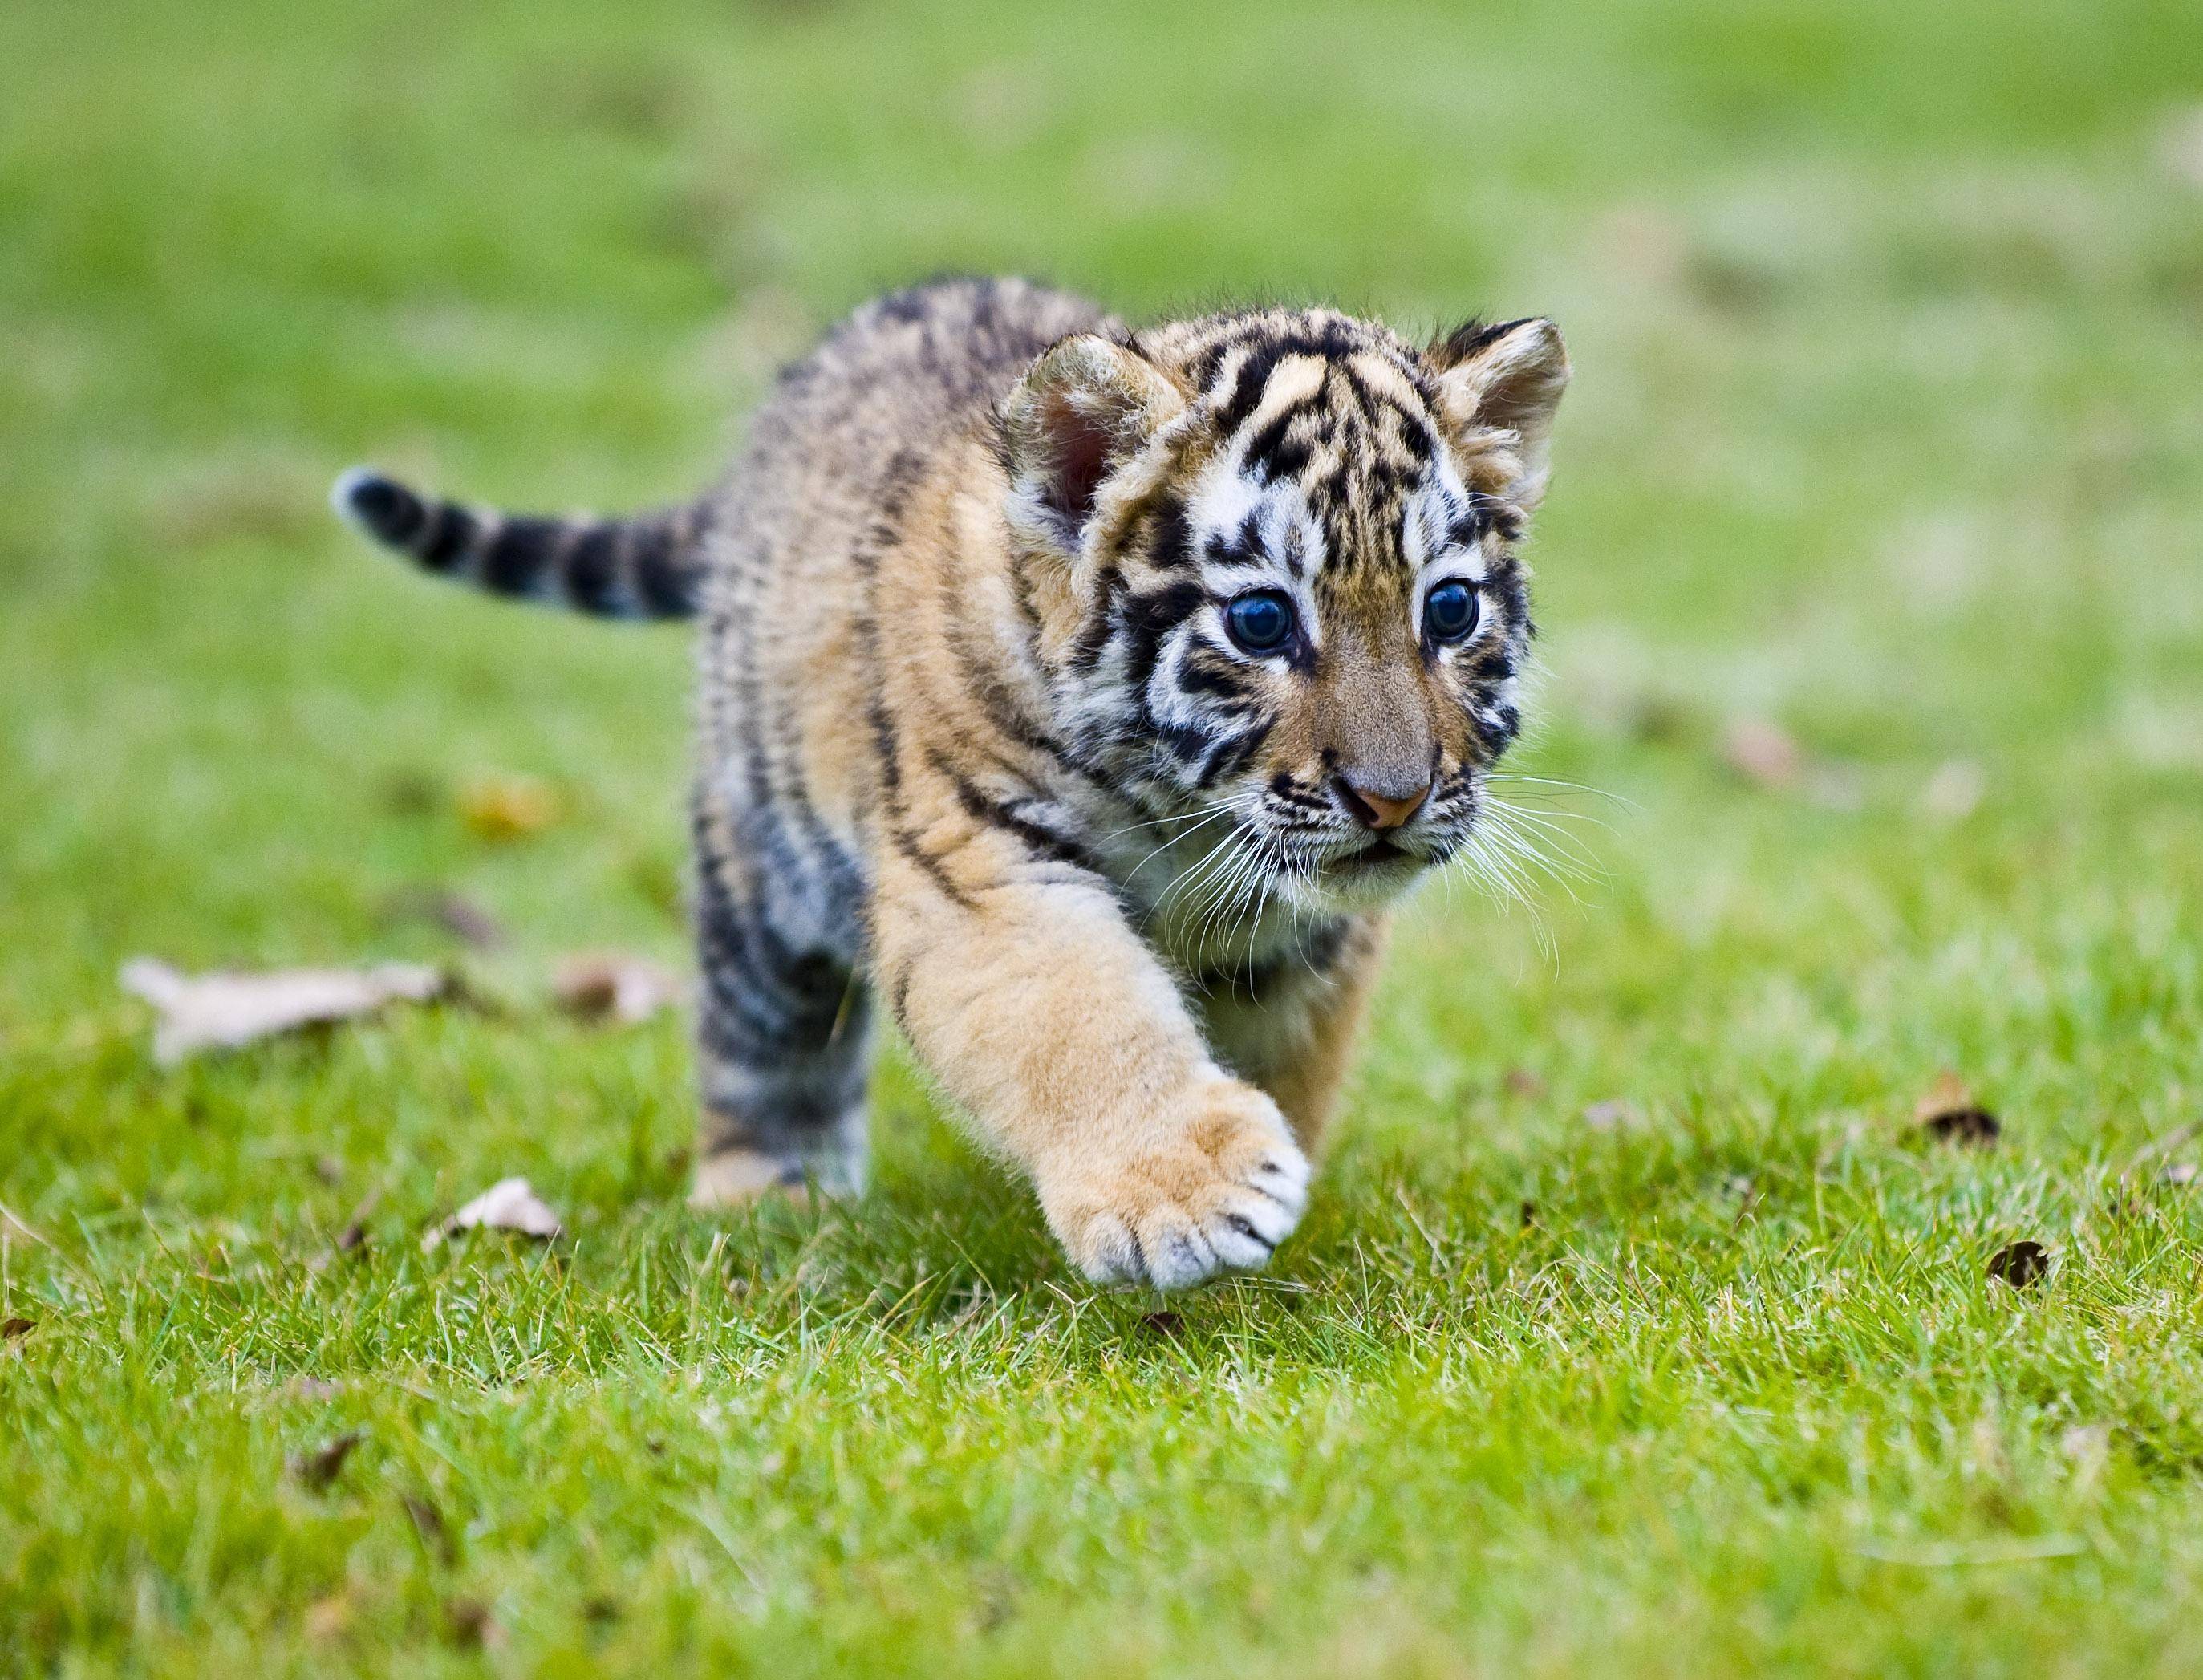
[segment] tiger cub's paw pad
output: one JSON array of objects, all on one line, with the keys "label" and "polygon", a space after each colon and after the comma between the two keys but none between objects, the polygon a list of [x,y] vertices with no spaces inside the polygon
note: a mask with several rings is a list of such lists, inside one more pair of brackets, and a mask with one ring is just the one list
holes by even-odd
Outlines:
[{"label": "tiger cub's paw pad", "polygon": [[1224,1082],[1202,1088],[1166,1138],[1119,1162],[1078,1165],[1042,1180],[1042,1208],[1074,1263],[1094,1282],[1147,1284],[1166,1290],[1192,1287],[1226,1269],[1259,1269],[1296,1225],[1306,1205],[1309,1167],[1273,1102],[1251,1086]]}]

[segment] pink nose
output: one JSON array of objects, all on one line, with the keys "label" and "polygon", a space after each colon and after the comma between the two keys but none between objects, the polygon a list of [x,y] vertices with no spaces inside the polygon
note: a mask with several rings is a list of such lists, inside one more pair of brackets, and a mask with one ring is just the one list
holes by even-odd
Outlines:
[{"label": "pink nose", "polygon": [[1359,778],[1349,772],[1337,777],[1337,787],[1343,803],[1358,823],[1367,828],[1379,831],[1396,829],[1404,824],[1420,809],[1430,792],[1430,783],[1403,790],[1399,783],[1380,777]]}]

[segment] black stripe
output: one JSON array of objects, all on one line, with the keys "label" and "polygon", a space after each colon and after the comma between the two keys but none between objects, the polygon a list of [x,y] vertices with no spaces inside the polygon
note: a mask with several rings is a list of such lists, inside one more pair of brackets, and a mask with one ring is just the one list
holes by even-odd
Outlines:
[{"label": "black stripe", "polygon": [[637,595],[645,612],[660,618],[682,617],[694,609],[694,572],[682,564],[674,542],[672,531],[664,522],[654,520],[629,526],[630,564]]},{"label": "black stripe", "polygon": [[349,506],[379,539],[393,547],[409,547],[428,518],[428,510],[422,500],[401,484],[377,475],[363,477],[353,483],[347,498]]},{"label": "black stripe", "polygon": [[1090,671],[1099,663],[1119,624],[1122,603],[1128,586],[1121,572],[1112,567],[1104,571],[1100,581],[1102,598],[1075,639],[1071,654],[1072,667],[1082,672]]},{"label": "black stripe", "polygon": [[568,555],[562,571],[564,591],[578,607],[593,613],[609,616],[621,612],[616,549],[617,527],[601,523],[589,526],[580,535]]},{"label": "black stripe", "polygon": [[1230,393],[1218,413],[1217,426],[1226,436],[1236,432],[1260,405],[1261,394],[1278,364],[1289,357],[1304,354],[1333,361],[1353,352],[1358,347],[1343,320],[1326,320],[1314,331],[1294,330],[1258,343],[1237,370]]},{"label": "black stripe", "polygon": [[1248,465],[1261,471],[1267,482],[1297,475],[1307,467],[1312,451],[1305,438],[1288,438],[1290,429],[1314,405],[1310,401],[1290,406],[1275,416],[1246,443],[1243,458]]},{"label": "black stripe", "polygon": [[983,825],[1012,834],[1038,856],[1100,876],[1106,874],[1099,861],[1080,843],[1016,810],[1008,803],[988,795],[948,762],[940,753],[929,753],[930,761],[949,782],[960,802],[969,815]]},{"label": "black stripe", "polygon": [[1196,784],[1203,790],[1208,790],[1225,778],[1237,775],[1252,760],[1272,729],[1272,721],[1264,719],[1238,736],[1227,736],[1215,746],[1199,772]]},{"label": "black stripe", "polygon": [[1252,348],[1235,372],[1231,388],[1217,417],[1217,429],[1225,437],[1235,434],[1260,405],[1261,394],[1278,363],[1286,352],[1282,342],[1272,341]]},{"label": "black stripe", "polygon": [[438,505],[416,553],[422,567],[439,573],[452,571],[467,553],[477,534],[477,523],[464,509],[447,501]]},{"label": "black stripe", "polygon": [[482,556],[480,577],[481,586],[493,593],[511,596],[524,596],[535,592],[564,532],[564,522],[535,518],[509,518],[499,524]]},{"label": "black stripe", "polygon": [[966,689],[977,700],[989,723],[1007,742],[1044,756],[1064,771],[1078,776],[1107,792],[1116,793],[1115,784],[1101,769],[1025,713],[1010,687],[995,673],[985,668],[972,644],[972,629],[960,616],[951,613],[948,632],[950,648]]},{"label": "black stripe", "polygon": [[1183,499],[1175,493],[1167,493],[1158,500],[1151,517],[1153,534],[1149,552],[1150,561],[1161,569],[1175,569],[1186,564],[1194,553],[1191,530]]},{"label": "black stripe", "polygon": [[902,823],[897,822],[889,825],[889,838],[898,852],[927,875],[947,897],[960,908],[970,910],[973,902],[969,896],[948,873],[938,858],[924,850],[917,839]]}]

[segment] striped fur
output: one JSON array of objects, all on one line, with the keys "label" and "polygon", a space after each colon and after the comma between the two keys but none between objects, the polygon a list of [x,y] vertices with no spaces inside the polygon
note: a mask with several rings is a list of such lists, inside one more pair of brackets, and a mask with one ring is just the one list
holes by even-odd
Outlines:
[{"label": "striped fur", "polygon": [[[1256,310],[1130,330],[1083,300],[1013,281],[957,281],[895,294],[864,307],[785,374],[725,486],[691,510],[625,527],[538,525],[426,504],[385,480],[352,481],[343,501],[379,538],[500,592],[637,611],[700,610],[700,766],[694,798],[704,1123],[696,1199],[720,1203],[778,1186],[848,1189],[862,1181],[865,1080],[875,1010],[890,1015],[983,1139],[1031,1176],[1049,1223],[1088,1275],[1174,1286],[1264,1261],[1299,1217],[1311,1148],[1333,1103],[1394,897],[1471,840],[1485,772],[1516,735],[1532,623],[1518,541],[1544,486],[1550,421],[1568,370],[1550,322],[1474,323],[1421,350],[1379,327],[1323,310]],[[620,530],[618,588],[576,582],[574,555],[600,530]],[[1254,648],[1231,603],[1260,594],[1287,608],[1288,639]],[[1439,631],[1432,595],[1474,601],[1469,630]]]},{"label": "striped fur", "polygon": [[702,544],[708,528],[708,507],[701,504],[620,520],[505,514],[430,498],[368,468],[346,472],[335,485],[331,500],[338,512],[371,540],[415,559],[424,571],[508,597],[558,604],[599,616],[630,618],[683,618],[694,614],[703,570]]}]

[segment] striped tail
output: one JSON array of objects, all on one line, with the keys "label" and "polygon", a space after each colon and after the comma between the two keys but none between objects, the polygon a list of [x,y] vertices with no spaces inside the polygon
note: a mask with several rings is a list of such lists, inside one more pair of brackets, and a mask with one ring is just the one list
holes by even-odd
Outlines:
[{"label": "striped tail", "polygon": [[423,496],[371,469],[356,468],[339,477],[331,500],[339,514],[378,543],[410,556],[425,570],[500,595],[557,605],[604,617],[637,618],[692,617],[699,608],[708,516],[701,504],[615,520],[509,515]]}]

